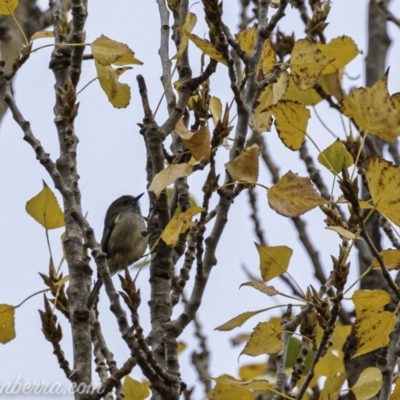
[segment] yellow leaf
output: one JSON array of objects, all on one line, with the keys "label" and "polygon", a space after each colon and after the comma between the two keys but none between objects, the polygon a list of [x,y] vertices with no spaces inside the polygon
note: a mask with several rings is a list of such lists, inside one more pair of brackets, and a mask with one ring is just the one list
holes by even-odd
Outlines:
[{"label": "yellow leaf", "polygon": [[287,100],[280,100],[277,104],[270,107],[269,108],[275,119],[275,124],[279,137],[286,146],[292,150],[300,150],[306,135],[306,130],[310,114],[309,110],[302,104]]},{"label": "yellow leaf", "polygon": [[254,400],[254,397],[251,391],[249,390],[238,387],[234,387],[225,383],[217,382],[213,391],[213,400],[230,400],[234,399],[247,400]]},{"label": "yellow leaf", "polygon": [[[341,83],[341,78],[343,74],[341,69],[341,72],[336,72],[328,74],[322,74],[318,80],[318,85],[320,85],[322,89],[325,94],[330,96],[334,96],[338,102],[341,102],[345,96]],[[312,88],[308,90],[313,90]]]},{"label": "yellow leaf", "polygon": [[211,139],[209,129],[207,125],[204,125],[199,131],[195,132],[192,138],[188,140],[183,139],[183,141],[186,146],[197,161],[203,160],[201,159],[209,160],[211,156]]},{"label": "yellow leaf", "polygon": [[178,344],[178,354],[181,354],[186,348],[187,347],[186,343],[179,341]]},{"label": "yellow leaf", "polygon": [[325,382],[324,385],[323,389],[321,392],[320,396],[320,400],[335,400],[339,399],[341,389],[343,385],[346,380],[346,374],[342,373],[336,375],[332,377],[328,377]]},{"label": "yellow leaf", "polygon": [[1,0],[0,3],[0,15],[14,15],[14,12],[17,7],[19,3],[19,0]]},{"label": "yellow leaf", "polygon": [[190,220],[195,215],[203,211],[204,209],[200,207],[192,207],[183,212],[182,212],[171,219],[164,230],[161,237],[166,244],[172,246],[176,246],[178,242],[180,234],[185,233],[189,227],[193,226],[196,224]]},{"label": "yellow leaf", "polygon": [[99,81],[101,86],[103,90],[106,94],[111,104],[116,108],[124,108],[128,106],[130,102],[131,94],[130,88],[127,84],[118,82],[119,76],[127,70],[132,68],[128,67],[115,69],[110,66],[104,66],[100,64],[95,60],[95,64]]},{"label": "yellow leaf", "polygon": [[271,208],[279,214],[289,217],[297,217],[318,206],[328,203],[328,201],[322,198],[317,192],[313,186],[309,178],[302,178],[290,171],[273,186],[267,190],[268,196],[268,201]]},{"label": "yellow leaf", "polygon": [[256,35],[257,27],[257,25],[253,25],[252,27],[242,30],[236,34],[235,35],[236,40],[237,40],[244,52],[246,52],[249,56],[252,52],[254,47]]},{"label": "yellow leaf", "polygon": [[400,113],[400,93],[396,93],[392,95],[391,98],[397,111]]},{"label": "yellow leaf", "polygon": [[343,166],[348,167],[353,166],[354,162],[352,155],[347,151],[341,141],[338,138],[334,143],[329,146],[319,154],[318,159],[319,163],[321,164],[329,170],[335,175],[341,173]]},{"label": "yellow leaf", "polygon": [[400,171],[398,167],[387,161],[375,156],[369,156],[366,162],[366,178],[371,196],[377,210],[383,214],[398,226],[400,226]]},{"label": "yellow leaf", "polygon": [[202,39],[196,35],[182,30],[181,32],[193,42],[203,53],[207,55],[211,58],[223,64],[223,65],[227,65],[226,61],[223,56],[209,41]]},{"label": "yellow leaf", "polygon": [[[396,270],[400,269],[400,250],[390,249],[386,249],[388,250],[381,251],[379,254],[381,255],[388,270]],[[375,257],[372,261],[372,267],[375,268],[381,268],[379,263],[377,259]]]},{"label": "yellow leaf", "polygon": [[154,192],[157,198],[158,198],[164,188],[173,183],[178,179],[190,175],[193,171],[192,167],[187,164],[181,163],[183,164],[173,164],[169,166],[155,175],[150,186],[147,190]]},{"label": "yellow leaf", "polygon": [[247,282],[240,285],[240,287],[245,286],[253,287],[254,289],[258,290],[263,293],[269,296],[274,296],[278,294],[280,294],[280,292],[276,290],[273,286],[268,286],[263,283],[265,282],[255,281],[250,281],[252,282]]},{"label": "yellow leaf", "polygon": [[286,91],[288,86],[288,75],[286,72],[282,72],[278,78],[277,82],[268,85],[261,94],[259,100],[259,104],[256,108],[250,120],[250,126],[255,130],[260,133],[267,131],[269,131],[272,123],[272,112],[267,108],[277,103],[282,97]]},{"label": "yellow leaf", "polygon": [[[189,33],[192,32],[193,29],[197,22],[197,17],[194,13],[188,12],[186,15],[185,22],[181,29]],[[180,59],[186,48],[189,40],[187,36],[181,34],[181,38],[178,51],[177,54],[171,59]]]},{"label": "yellow leaf", "polygon": [[134,53],[126,44],[112,40],[107,37],[103,35],[94,41],[91,45],[92,53],[94,58],[97,63],[103,66],[108,66],[111,64],[121,65],[134,64],[142,65],[143,63],[139,60],[134,57]]},{"label": "yellow leaf", "polygon": [[388,77],[387,72],[382,78],[375,83],[372,87],[353,89],[347,97],[342,101],[342,112],[347,116],[353,118],[360,129],[377,136],[382,139],[391,142],[395,142],[400,133],[400,113],[396,108],[394,103],[387,90],[387,83]]},{"label": "yellow leaf", "polygon": [[365,201],[361,199],[359,199],[359,202],[360,208],[365,209],[370,209],[375,208],[372,205]]},{"label": "yellow leaf", "polygon": [[27,202],[26,206],[26,210],[28,214],[32,217],[46,229],[56,229],[64,226],[64,216],[62,211],[60,207],[54,194],[43,180],[43,188],[40,193]]},{"label": "yellow leaf", "polygon": [[0,343],[5,344],[12,340],[16,337],[15,326],[15,307],[5,304],[0,304]]},{"label": "yellow leaf", "polygon": [[262,74],[261,77],[264,77],[273,70],[276,62],[275,50],[274,49],[270,38],[269,38],[264,42],[264,46],[261,55],[260,61],[258,66],[258,70],[262,69],[261,70]]},{"label": "yellow leaf", "polygon": [[222,376],[215,379],[217,383],[223,383],[236,388],[244,388],[249,390],[262,391],[268,391],[273,389],[273,385],[272,387],[267,380],[263,379],[257,379],[245,381],[240,381],[234,378],[227,375]]},{"label": "yellow leaf", "polygon": [[248,148],[234,160],[224,164],[228,172],[234,180],[243,182],[252,183],[257,183],[258,178],[259,166],[259,157],[260,151],[258,147],[252,147]]},{"label": "yellow leaf", "polygon": [[354,386],[350,388],[357,400],[368,400],[374,397],[380,390],[382,383],[382,373],[379,368],[373,367],[368,367],[362,371],[357,381]]},{"label": "yellow leaf", "polygon": [[332,343],[331,350],[335,350],[339,356],[340,357],[344,356],[343,347],[344,345],[347,340],[352,328],[351,325],[343,325],[342,323],[338,322],[335,326],[335,327],[331,341]]},{"label": "yellow leaf", "polygon": [[150,395],[149,386],[149,382],[147,381],[143,382],[139,382],[127,375],[125,377],[123,385],[125,397],[126,400],[144,400]]},{"label": "yellow leaf", "polygon": [[[274,67],[276,61],[275,56],[275,52],[272,46],[270,39],[268,38],[264,43],[264,44],[260,59],[259,64],[257,68],[264,76],[268,74]],[[235,36],[240,45],[245,52],[249,55],[252,53],[255,43],[257,31],[257,25],[254,25],[251,27],[243,30],[236,34]]]},{"label": "yellow leaf", "polygon": [[189,131],[186,127],[181,118],[177,123],[174,129],[177,135],[181,138],[185,145],[193,156],[197,161],[204,159],[209,160],[211,153],[211,139],[209,130],[207,125],[202,127],[199,131]]},{"label": "yellow leaf", "polygon": [[336,356],[330,348],[325,355],[317,364],[315,370],[316,374],[321,375],[332,378],[338,373],[344,373],[345,371],[344,367],[343,358]]},{"label": "yellow leaf", "polygon": [[31,37],[31,41],[42,38],[53,38],[54,36],[54,32],[52,31],[41,30],[43,31],[38,31],[34,33]]},{"label": "yellow leaf", "polygon": [[180,219],[174,217],[172,220],[171,219],[163,232],[161,237],[166,244],[171,246],[175,246],[178,242],[180,233],[182,229],[183,223]]},{"label": "yellow leaf", "polygon": [[289,76],[288,85],[287,91],[285,93],[282,98],[282,100],[287,100],[296,101],[304,105],[315,105],[321,101],[322,101],[322,97],[319,95],[315,89],[311,88],[304,90],[300,90],[295,84],[292,76]]},{"label": "yellow leaf", "polygon": [[262,309],[262,310],[247,312],[241,314],[216,328],[215,329],[215,330],[220,331],[228,331],[240,326],[244,324],[247,320],[256,315],[262,312],[266,311],[266,309]]},{"label": "yellow leaf", "polygon": [[276,330],[273,324],[269,323],[259,323],[253,331],[249,340],[246,345],[241,354],[246,354],[252,356],[257,356],[263,354],[276,354],[281,350],[282,346],[282,341],[280,337],[280,331]]},{"label": "yellow leaf", "polygon": [[326,68],[322,72],[322,74],[328,74],[337,72],[343,68],[359,54],[360,52],[357,46],[351,38],[346,36],[336,38],[332,39],[328,44],[324,44],[319,42],[318,41],[317,46],[322,52],[326,58],[332,60]]},{"label": "yellow leaf", "polygon": [[353,294],[352,299],[354,303],[356,312],[356,321],[353,327],[357,338],[357,350],[353,357],[354,358],[380,348],[388,346],[390,341],[389,336],[392,332],[394,328],[396,320],[396,315],[385,310],[385,306],[392,301],[389,294],[382,290],[375,290],[371,291],[367,290],[358,290]]},{"label": "yellow leaf", "polygon": [[330,226],[326,227],[327,230],[331,230],[337,233],[341,236],[348,239],[353,240],[355,240],[360,237],[340,226]]},{"label": "yellow leaf", "polygon": [[[373,209],[374,207],[374,206],[367,202],[361,199],[358,199],[359,204],[360,208],[365,209]],[[343,195],[340,195],[337,200],[336,203],[341,204],[341,203],[348,204],[350,203],[345,199]]]},{"label": "yellow leaf", "polygon": [[304,90],[311,88],[316,84],[319,77],[322,72],[332,60],[326,57],[316,44],[304,39],[300,39],[295,42],[291,55],[290,65],[291,73],[294,83],[299,89]]},{"label": "yellow leaf", "polygon": [[249,364],[241,366],[239,370],[239,377],[244,381],[253,379],[261,376],[266,374],[267,370],[267,365],[264,361],[264,363],[256,364]]},{"label": "yellow leaf", "polygon": [[262,279],[266,282],[276,277],[281,275],[287,271],[291,257],[293,253],[292,249],[286,246],[267,246],[256,244],[260,259],[260,267]]},{"label": "yellow leaf", "polygon": [[209,107],[213,120],[214,126],[216,126],[218,121],[221,119],[222,113],[222,105],[221,101],[218,97],[212,96],[210,100]]}]

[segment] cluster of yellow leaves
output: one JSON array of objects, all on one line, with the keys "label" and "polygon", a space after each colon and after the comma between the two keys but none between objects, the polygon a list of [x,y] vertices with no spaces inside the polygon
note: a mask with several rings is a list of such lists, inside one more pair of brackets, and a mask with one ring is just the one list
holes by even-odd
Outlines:
[{"label": "cluster of yellow leaves", "polygon": [[[326,379],[321,394],[321,399],[334,398],[340,391],[346,379],[343,360],[344,354],[342,348],[352,327],[338,324],[333,333],[331,346],[324,357],[317,364],[315,370],[315,381],[324,375]],[[272,318],[267,322],[258,324],[248,340],[242,353],[251,356],[256,356],[262,354],[275,354],[279,352],[282,346],[282,342],[280,338],[281,330],[281,318]],[[250,388],[254,385],[258,385],[260,381],[265,382],[261,391],[273,391],[273,386],[268,382],[274,382],[276,378],[275,374],[267,373],[267,366],[265,362],[260,364],[249,364],[240,368],[239,375],[242,381],[229,377],[223,376],[216,379],[223,379],[223,383],[236,382],[235,387]],[[350,389],[358,400],[369,399],[379,391],[382,381],[381,371],[376,368],[368,368],[362,373],[354,386]],[[285,368],[293,367],[298,356],[301,341],[293,337],[290,340],[286,355]],[[306,359],[306,367],[304,374],[308,372],[312,359],[312,354],[310,350]],[[323,332],[319,328],[316,341],[320,342]],[[219,389],[224,393],[225,387]],[[232,393],[239,394],[230,389]]]},{"label": "cluster of yellow leaves", "polygon": [[[126,44],[115,41],[103,35],[98,38],[90,45],[95,64],[98,79],[103,90],[106,94],[111,104],[117,108],[125,108],[130,104],[131,93],[129,85],[119,82],[119,78],[123,73],[132,68],[126,65],[142,65],[143,63],[135,57],[134,53]],[[31,40],[54,37],[53,31],[38,31],[32,35]],[[113,68],[112,65],[118,66],[118,68]],[[0,2],[0,15],[2,5]]]},{"label": "cluster of yellow leaves", "polygon": [[[115,41],[102,35],[91,44],[92,53],[94,58],[98,77],[101,87],[107,95],[109,100],[114,107],[119,108],[123,108],[128,106],[131,97],[130,88],[127,84],[119,83],[119,77],[127,70],[132,68],[125,65],[134,64],[142,65],[142,62],[134,57],[134,53],[126,44]],[[113,69],[112,64],[123,67]]]},{"label": "cluster of yellow leaves", "polygon": [[191,33],[197,21],[197,18],[195,14],[189,12],[187,13],[184,25],[179,29],[183,37],[180,44],[177,54],[172,59],[178,59],[183,53],[187,46],[189,38],[204,54],[205,54],[219,62],[225,65],[227,65],[224,57],[208,40],[202,39],[196,35]]},{"label": "cluster of yellow leaves", "polygon": [[176,246],[179,240],[179,236],[187,231],[191,227],[196,225],[196,223],[191,221],[192,217],[204,211],[204,209],[200,207],[191,207],[184,212],[180,213],[172,218],[167,225],[163,232],[161,237],[166,244],[172,246]]},{"label": "cluster of yellow leaves", "polygon": [[[299,150],[306,135],[307,123],[310,115],[306,105],[314,105],[323,99],[314,87],[318,86],[325,94],[335,96],[339,102],[344,97],[340,82],[343,68],[360,52],[351,38],[344,36],[332,40],[328,44],[314,43],[304,39],[296,41],[291,56],[290,65],[290,75],[283,71],[275,83],[269,84],[261,94],[256,108],[250,122],[252,128],[261,133],[270,130],[272,121],[271,117],[274,116],[276,128],[281,139],[286,146],[293,150]],[[238,37],[249,35],[247,31],[239,32]],[[269,65],[274,64],[274,60],[268,60]]]}]

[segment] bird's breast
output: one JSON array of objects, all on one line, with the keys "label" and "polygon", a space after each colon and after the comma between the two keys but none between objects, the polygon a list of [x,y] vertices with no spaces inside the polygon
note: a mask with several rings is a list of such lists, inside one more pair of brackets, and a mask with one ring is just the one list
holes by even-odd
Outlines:
[{"label": "bird's breast", "polygon": [[145,222],[142,216],[133,212],[121,212],[115,220],[115,224],[109,239],[107,256],[109,260],[110,272],[114,273],[118,270],[123,269],[134,263],[136,261],[142,256],[147,246],[147,235],[144,235],[146,228]]}]

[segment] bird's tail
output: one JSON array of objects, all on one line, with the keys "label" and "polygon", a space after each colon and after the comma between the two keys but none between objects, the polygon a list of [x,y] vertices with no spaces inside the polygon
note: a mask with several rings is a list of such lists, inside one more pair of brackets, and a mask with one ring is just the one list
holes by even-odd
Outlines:
[{"label": "bird's tail", "polygon": [[90,294],[88,299],[87,306],[89,310],[91,309],[96,301],[97,298],[101,287],[103,283],[101,278],[99,278],[96,282]]}]

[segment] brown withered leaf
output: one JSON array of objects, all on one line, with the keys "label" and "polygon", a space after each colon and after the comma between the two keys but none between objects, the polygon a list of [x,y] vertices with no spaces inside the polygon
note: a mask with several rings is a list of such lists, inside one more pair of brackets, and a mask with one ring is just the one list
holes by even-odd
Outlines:
[{"label": "brown withered leaf", "polygon": [[268,201],[271,208],[279,214],[289,217],[297,217],[318,206],[328,203],[328,201],[321,197],[316,191],[309,178],[300,177],[296,174],[290,171],[289,171],[273,186],[267,190],[268,196]]},{"label": "brown withered leaf", "polygon": [[169,166],[155,175],[150,186],[147,190],[154,192],[156,197],[158,198],[164,188],[173,183],[178,179],[189,175],[194,171],[190,165],[182,163],[183,164],[173,164]]},{"label": "brown withered leaf", "polygon": [[209,160],[211,155],[211,138],[208,126],[207,125],[203,127],[198,131],[189,131],[183,123],[181,118],[175,126],[175,131],[177,135],[181,138],[185,145],[196,160],[199,161],[203,159]]},{"label": "brown withered leaf", "polygon": [[258,178],[259,166],[259,159],[260,149],[257,147],[251,147],[237,157],[236,159],[225,164],[227,170],[233,179],[237,181],[241,181],[251,183],[257,183]]}]

